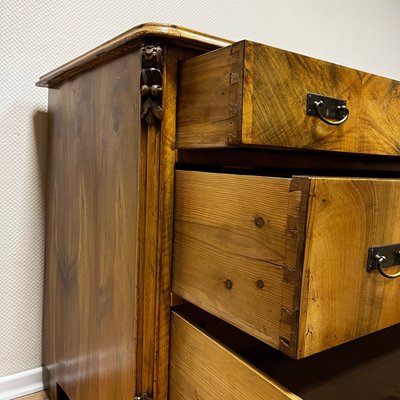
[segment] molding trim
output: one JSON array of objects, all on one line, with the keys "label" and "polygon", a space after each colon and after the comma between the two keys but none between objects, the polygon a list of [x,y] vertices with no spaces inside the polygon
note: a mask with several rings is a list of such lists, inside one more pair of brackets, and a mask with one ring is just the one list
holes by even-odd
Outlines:
[{"label": "molding trim", "polygon": [[44,390],[43,377],[43,367],[41,367],[25,371],[12,375],[0,377],[0,400],[9,400],[18,397],[34,393],[39,391]]}]

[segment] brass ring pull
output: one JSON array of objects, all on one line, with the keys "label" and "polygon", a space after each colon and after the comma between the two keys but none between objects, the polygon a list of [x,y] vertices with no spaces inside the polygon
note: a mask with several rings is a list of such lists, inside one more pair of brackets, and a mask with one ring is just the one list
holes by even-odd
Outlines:
[{"label": "brass ring pull", "polygon": [[387,278],[392,279],[394,279],[400,277],[400,271],[392,275],[385,272],[382,265],[386,258],[385,256],[380,256],[378,253],[377,255],[376,253],[375,258],[377,261],[377,268],[380,274]]},{"label": "brass ring pull", "polygon": [[313,103],[318,116],[321,120],[327,124],[332,125],[339,125],[343,123],[348,119],[350,111],[349,110],[345,105],[339,106],[338,105],[338,109],[340,109],[346,112],[345,116],[340,120],[338,121],[333,121],[328,119],[323,116],[320,110],[320,106],[324,104],[322,100],[318,101],[316,101]]}]

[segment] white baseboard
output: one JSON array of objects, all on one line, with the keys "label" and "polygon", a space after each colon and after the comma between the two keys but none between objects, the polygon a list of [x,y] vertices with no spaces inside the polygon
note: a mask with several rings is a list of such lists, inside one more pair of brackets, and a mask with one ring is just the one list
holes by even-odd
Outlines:
[{"label": "white baseboard", "polygon": [[44,389],[43,378],[43,367],[38,368],[11,375],[3,377],[0,377],[0,400],[8,400],[40,391]]}]

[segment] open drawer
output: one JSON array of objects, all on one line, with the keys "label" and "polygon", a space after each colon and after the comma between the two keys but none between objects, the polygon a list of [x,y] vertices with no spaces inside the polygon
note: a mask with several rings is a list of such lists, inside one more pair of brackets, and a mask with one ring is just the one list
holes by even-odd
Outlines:
[{"label": "open drawer", "polygon": [[249,41],[244,41],[186,60],[180,66],[178,85],[177,148],[211,148],[233,146],[260,146],[325,150],[356,153],[400,155],[400,82]]},{"label": "open drawer", "polygon": [[397,339],[400,333],[400,325],[300,361],[293,360],[268,346],[251,339],[215,318],[214,320],[189,308],[178,313],[172,312],[171,325],[169,400],[195,399],[200,400],[241,399],[264,400],[292,400],[296,399],[311,400],[384,400],[400,398],[400,388],[398,384],[398,371],[400,367],[400,346]]},{"label": "open drawer", "polygon": [[[381,274],[395,275],[398,270],[400,244],[400,180],[380,179],[304,177],[285,178],[186,171],[176,171],[172,291],[179,296],[296,359],[305,357],[390,326],[400,322],[400,305],[398,301],[400,279],[389,279]],[[382,245],[394,245],[387,249]]]}]

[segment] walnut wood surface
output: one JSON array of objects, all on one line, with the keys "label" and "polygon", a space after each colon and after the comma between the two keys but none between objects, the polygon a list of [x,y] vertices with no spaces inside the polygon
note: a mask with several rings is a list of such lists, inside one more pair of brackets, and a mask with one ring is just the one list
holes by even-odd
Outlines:
[{"label": "walnut wood surface", "polygon": [[237,356],[221,344],[210,337],[203,331],[196,327],[179,315],[173,312],[171,324],[170,386],[169,395],[169,400],[206,399],[214,400],[225,399],[252,399],[257,400],[270,399],[279,400],[300,399],[282,387],[272,379],[260,372]]},{"label": "walnut wood surface", "polygon": [[145,23],[137,26],[101,45],[81,56],[69,62],[41,77],[36,86],[51,87],[99,63],[109,60],[138,47],[145,41],[151,41],[156,42],[159,40],[199,49],[203,51],[207,51],[230,45],[232,42],[227,40],[174,25],[155,23]]},{"label": "walnut wood surface", "polygon": [[[312,178],[311,182],[302,290],[299,336],[299,356],[304,357],[400,322],[400,310],[397,299],[400,288],[400,280],[391,280],[383,277],[377,271],[370,273],[366,271],[368,247],[378,245],[400,243],[400,226],[396,223],[400,216],[400,180]],[[397,271],[399,267],[394,266],[386,270],[390,273]]]},{"label": "walnut wood surface", "polygon": [[[215,51],[189,60],[182,64],[180,75],[178,125],[178,148],[191,148],[221,147],[232,145],[255,145],[284,148],[312,149],[371,154],[400,154],[400,115],[397,111],[400,107],[400,83],[396,81],[256,43],[242,41],[224,49]],[[306,95],[310,92],[347,100],[350,116],[344,124],[337,126],[327,125],[317,117],[306,115]],[[231,53],[240,54],[238,62],[233,63]]]},{"label": "walnut wood surface", "polygon": [[115,398],[130,399],[136,394],[134,381],[136,360],[136,289],[139,197],[139,112],[139,80],[132,78],[140,72],[140,53],[130,53],[70,80],[59,88],[50,90],[49,105],[49,128],[50,133],[47,238],[45,339],[44,337],[45,363],[50,374],[50,393],[53,399],[57,399],[55,385],[57,382],[71,399],[97,400]]},{"label": "walnut wood surface", "polygon": [[[174,293],[272,345],[279,347],[282,295],[283,267],[286,263],[286,256],[293,250],[287,248],[287,217],[298,215],[299,197],[289,202],[290,179],[181,171],[176,171],[176,186],[174,232],[174,253],[172,289]],[[232,288],[225,287],[228,279],[232,284]]]}]

